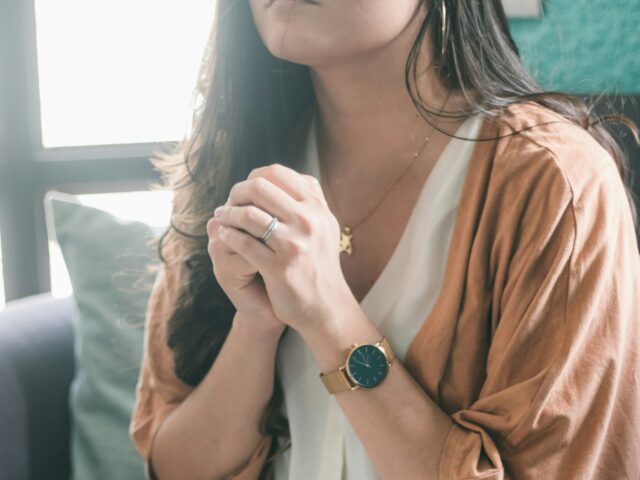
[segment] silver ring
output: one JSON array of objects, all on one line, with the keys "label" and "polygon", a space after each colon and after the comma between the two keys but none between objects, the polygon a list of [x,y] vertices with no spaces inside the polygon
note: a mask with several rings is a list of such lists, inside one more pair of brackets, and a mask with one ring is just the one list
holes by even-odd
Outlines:
[{"label": "silver ring", "polygon": [[279,223],[277,217],[273,216],[271,221],[269,225],[262,236],[261,236],[259,240],[263,243],[267,243],[265,242],[274,234],[278,227]]}]

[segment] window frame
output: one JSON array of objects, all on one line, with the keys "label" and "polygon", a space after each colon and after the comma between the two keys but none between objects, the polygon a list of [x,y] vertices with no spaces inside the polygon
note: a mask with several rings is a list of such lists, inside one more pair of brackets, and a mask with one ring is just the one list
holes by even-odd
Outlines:
[{"label": "window frame", "polygon": [[0,3],[0,229],[5,295],[5,302],[50,290],[49,256],[43,199],[46,192],[53,189],[69,193],[111,193],[147,190],[152,182],[160,181],[160,177],[148,159],[156,149],[166,149],[176,142],[171,142],[43,148],[41,139],[40,104],[37,58],[35,0],[7,0]]}]

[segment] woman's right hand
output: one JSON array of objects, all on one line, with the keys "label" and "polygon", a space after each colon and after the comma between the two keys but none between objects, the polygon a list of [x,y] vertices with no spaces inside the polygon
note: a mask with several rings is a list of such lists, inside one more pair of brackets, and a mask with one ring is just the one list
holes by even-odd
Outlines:
[{"label": "woman's right hand", "polygon": [[250,326],[251,330],[269,332],[282,333],[287,325],[279,320],[273,311],[263,281],[256,268],[251,265],[240,255],[231,249],[219,238],[218,227],[220,223],[213,215],[206,225],[209,239],[208,246],[208,251],[213,264],[213,271],[218,282],[240,314]]}]

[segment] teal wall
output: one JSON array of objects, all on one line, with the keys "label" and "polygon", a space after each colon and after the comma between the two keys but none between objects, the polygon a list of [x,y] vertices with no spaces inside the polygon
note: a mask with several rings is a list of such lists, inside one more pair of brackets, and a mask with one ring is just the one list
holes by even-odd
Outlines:
[{"label": "teal wall", "polygon": [[510,27],[523,59],[534,76],[544,88],[580,93],[607,91],[609,93],[640,93],[640,0],[543,0],[544,16],[540,19],[511,19]]}]

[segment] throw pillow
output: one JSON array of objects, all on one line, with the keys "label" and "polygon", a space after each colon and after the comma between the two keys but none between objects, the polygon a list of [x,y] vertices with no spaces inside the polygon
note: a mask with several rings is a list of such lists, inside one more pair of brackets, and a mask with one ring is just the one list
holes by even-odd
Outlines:
[{"label": "throw pillow", "polygon": [[145,310],[155,274],[150,267],[159,263],[155,249],[149,242],[163,230],[137,221],[126,221],[100,209],[82,205],[75,196],[51,191],[45,198],[49,238],[58,242],[69,274],[78,311],[78,317],[74,329],[75,336],[74,350],[76,369],[70,392],[72,480],[144,480],[144,466],[128,434],[128,427],[135,400],[135,390],[142,354]]}]

